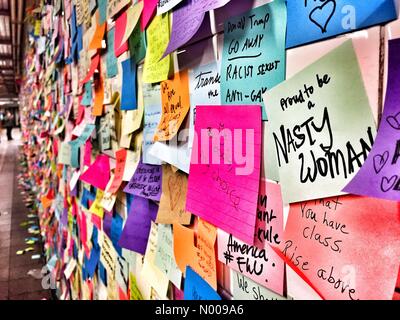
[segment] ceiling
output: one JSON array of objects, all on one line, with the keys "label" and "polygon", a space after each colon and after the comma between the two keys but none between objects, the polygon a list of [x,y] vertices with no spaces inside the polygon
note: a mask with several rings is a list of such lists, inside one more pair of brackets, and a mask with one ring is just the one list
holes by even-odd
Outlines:
[{"label": "ceiling", "polygon": [[17,83],[19,82],[21,76],[22,46],[21,47],[22,39],[24,14],[26,1],[22,0],[0,0],[0,106],[13,106],[17,104],[18,87]]}]

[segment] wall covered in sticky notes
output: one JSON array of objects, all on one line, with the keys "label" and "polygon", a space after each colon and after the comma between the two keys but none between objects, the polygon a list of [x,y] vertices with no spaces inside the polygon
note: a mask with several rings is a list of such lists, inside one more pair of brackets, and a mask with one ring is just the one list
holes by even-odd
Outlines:
[{"label": "wall covered in sticky notes", "polygon": [[98,1],[48,1],[32,9],[27,24],[25,72],[20,94],[24,153],[28,166],[27,175],[33,185],[48,265],[59,299],[267,300],[272,299],[395,299],[398,283],[400,222],[399,217],[400,179],[398,175],[400,115],[400,23],[397,14],[397,1],[385,0],[366,2],[343,0],[312,1],[278,0]]}]

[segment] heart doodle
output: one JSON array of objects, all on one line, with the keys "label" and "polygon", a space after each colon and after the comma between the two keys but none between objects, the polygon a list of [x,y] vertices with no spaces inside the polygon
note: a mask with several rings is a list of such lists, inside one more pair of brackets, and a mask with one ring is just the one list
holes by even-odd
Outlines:
[{"label": "heart doodle", "polygon": [[322,33],[326,33],[327,31],[327,27],[336,10],[336,4],[335,0],[329,0],[322,5],[316,7],[310,12],[309,19],[321,29]]},{"label": "heart doodle", "polygon": [[396,130],[400,130],[400,112],[393,116],[388,116],[386,120],[391,127]]},{"label": "heart doodle", "polygon": [[399,176],[395,175],[390,178],[390,179],[386,177],[383,177],[381,183],[381,189],[383,192],[387,192],[393,189],[393,188],[397,181],[398,177]]},{"label": "heart doodle", "polygon": [[174,211],[179,201],[180,197],[182,193],[181,187],[182,187],[183,178],[181,174],[177,173],[168,177],[168,188],[170,203],[170,207],[171,211]]},{"label": "heart doodle", "polygon": [[373,163],[376,174],[380,174],[378,173],[383,169],[387,162],[389,158],[389,152],[387,151],[380,155],[375,155],[373,159],[374,159]]}]

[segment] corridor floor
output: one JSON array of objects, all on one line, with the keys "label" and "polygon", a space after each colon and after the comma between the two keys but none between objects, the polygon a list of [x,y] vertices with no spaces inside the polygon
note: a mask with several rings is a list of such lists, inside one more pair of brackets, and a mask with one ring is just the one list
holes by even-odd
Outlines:
[{"label": "corridor floor", "polygon": [[[8,142],[3,132],[1,136],[0,149],[0,300],[31,300],[50,299],[52,294],[47,290],[43,290],[40,279],[38,280],[27,274],[31,270],[43,270],[44,259],[33,260],[32,255],[40,254],[42,249],[40,244],[28,245],[25,242],[25,238],[33,236],[28,233],[28,227],[21,227],[20,224],[29,220],[27,216],[29,212],[24,203],[17,185],[18,165],[18,159],[19,131],[14,129],[13,134],[15,140]],[[34,251],[19,255],[15,254],[18,250],[22,250],[28,247],[34,247]]]}]

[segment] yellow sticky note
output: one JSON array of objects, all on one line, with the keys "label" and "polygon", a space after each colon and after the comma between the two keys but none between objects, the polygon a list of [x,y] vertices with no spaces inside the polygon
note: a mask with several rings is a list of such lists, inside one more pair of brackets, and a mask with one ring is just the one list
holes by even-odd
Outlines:
[{"label": "yellow sticky note", "polygon": [[89,210],[89,212],[90,212],[98,216],[102,219],[104,215],[104,211],[102,206],[101,204],[102,198],[103,200],[104,191],[98,188],[96,193],[96,197]]},{"label": "yellow sticky note", "polygon": [[170,36],[169,25],[169,14],[161,15],[155,17],[147,29],[147,45],[146,56],[144,64],[143,83],[155,83],[167,80],[170,68],[170,55],[166,56],[165,58],[161,59],[168,45]]}]

